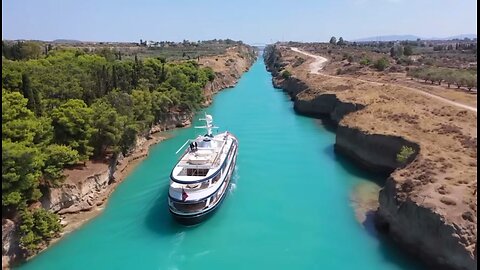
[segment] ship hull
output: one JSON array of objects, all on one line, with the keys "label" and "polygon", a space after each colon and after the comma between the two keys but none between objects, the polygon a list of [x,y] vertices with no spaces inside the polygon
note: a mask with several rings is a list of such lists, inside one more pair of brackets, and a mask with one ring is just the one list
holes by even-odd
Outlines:
[{"label": "ship hull", "polygon": [[234,173],[236,163],[238,148],[236,148],[233,157],[232,162],[231,162],[227,173],[224,180],[226,183],[226,187],[221,195],[220,199],[215,203],[215,205],[206,210],[202,212],[190,215],[186,214],[181,214],[174,212],[170,207],[170,212],[174,219],[179,223],[183,225],[190,226],[198,224],[206,220],[212,216],[222,204],[226,197],[228,193],[230,187],[231,179],[233,176],[233,171]]}]

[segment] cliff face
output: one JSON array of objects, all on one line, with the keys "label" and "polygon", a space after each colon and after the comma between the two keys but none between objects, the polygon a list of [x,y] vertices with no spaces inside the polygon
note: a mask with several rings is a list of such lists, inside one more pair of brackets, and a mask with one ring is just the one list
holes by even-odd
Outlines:
[{"label": "cliff face", "polygon": [[[359,163],[375,172],[386,173],[390,173],[403,165],[398,162],[396,157],[403,146],[411,147],[417,154],[420,150],[418,144],[406,140],[401,137],[389,136],[374,134],[368,134],[357,129],[344,126],[340,126],[337,130],[335,149],[354,159]],[[410,162],[416,157],[412,154],[406,162]]]},{"label": "cliff face", "polygon": [[[383,228],[399,242],[410,251],[414,252],[430,265],[434,266],[438,269],[476,269],[477,265],[476,253],[476,235],[469,230],[471,228],[461,228],[464,226],[448,222],[443,215],[435,211],[433,207],[426,207],[412,200],[408,195],[409,189],[415,188],[412,186],[399,184],[395,174],[386,181],[384,188],[380,191],[378,217],[378,223]],[[473,213],[466,217],[474,220]],[[474,247],[472,246],[472,240],[475,241]]]},{"label": "cliff face", "polygon": [[251,47],[242,45],[229,48],[224,55],[202,58],[200,61],[200,65],[212,68],[215,73],[215,79],[207,84],[205,88],[205,99],[206,97],[205,105],[210,105],[214,94],[223,89],[235,86],[242,74],[247,71],[256,59],[256,51]]},{"label": "cliff face", "polygon": [[12,220],[6,219],[2,219],[2,269],[8,268],[10,261],[16,260],[21,252],[18,246],[18,238],[16,224]]},{"label": "cliff face", "polygon": [[[175,112],[167,114],[143,136],[137,137],[136,146],[125,156],[121,155],[112,160],[100,162],[87,161],[86,166],[65,171],[67,177],[64,183],[59,187],[46,190],[41,200],[42,207],[59,214],[63,218],[62,224],[68,227],[70,220],[77,215],[93,209],[103,204],[114,189],[124,178],[127,171],[128,165],[147,156],[149,147],[164,139],[155,135],[158,132],[191,125],[193,113]],[[247,71],[256,59],[256,51],[251,47],[244,45],[240,45],[228,49],[225,54],[201,59],[200,65],[211,67],[215,73],[215,78],[205,86],[204,93],[206,101],[205,106],[211,104],[213,95],[223,89],[234,86],[243,73]],[[2,268],[8,268],[10,264],[25,259],[18,245],[18,235],[16,222],[5,218],[2,222]],[[78,224],[72,227],[78,227]]]},{"label": "cliff face", "polygon": [[[447,170],[453,166],[441,156],[443,152],[433,146],[420,142],[416,137],[405,132],[405,136],[393,135],[386,126],[385,122],[396,130],[395,123],[402,119],[418,128],[419,118],[405,114],[387,114],[384,108],[375,112],[366,109],[373,103],[367,99],[358,98],[358,95],[373,96],[372,101],[380,104],[392,98],[383,93],[373,95],[369,88],[359,89],[360,94],[349,92],[350,85],[345,86],[343,81],[340,85],[320,81],[319,85],[324,85],[325,89],[312,89],[312,84],[308,83],[309,76],[298,78],[288,59],[294,59],[287,51],[272,46],[266,50],[265,61],[268,70],[272,73],[274,86],[285,90],[291,97],[294,102],[294,110],[298,113],[315,117],[326,117],[337,125],[335,149],[357,161],[360,165],[377,172],[391,174],[379,195],[379,208],[376,215],[378,225],[394,239],[412,253],[424,259],[426,263],[432,266],[450,269],[475,269],[477,264],[476,255],[476,205],[470,193],[473,186],[469,182],[470,174],[464,174],[465,179],[454,185],[443,184],[444,179],[451,179]],[[403,145],[414,149],[414,154],[407,158],[405,163],[399,163],[396,157]],[[281,73],[287,66],[293,75],[283,78]],[[476,150],[469,149],[467,154],[476,158]],[[457,138],[469,137],[463,133],[457,132]],[[442,123],[436,123],[433,130],[438,130],[439,125],[443,129]],[[371,123],[362,126],[366,119]],[[431,160],[437,155],[437,162]],[[455,199],[454,194],[463,198]],[[426,108],[436,113],[436,109]],[[455,115],[447,112],[440,114]],[[456,115],[464,115],[462,111]],[[452,157],[453,160],[461,157]]]}]

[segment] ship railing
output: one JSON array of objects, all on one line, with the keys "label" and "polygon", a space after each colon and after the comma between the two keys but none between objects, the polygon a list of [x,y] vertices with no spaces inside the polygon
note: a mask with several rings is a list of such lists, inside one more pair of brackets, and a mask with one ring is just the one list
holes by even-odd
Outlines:
[{"label": "ship railing", "polygon": [[220,162],[220,159],[219,159],[223,152],[226,144],[228,144],[224,140],[221,148],[217,153],[213,161],[212,160],[212,164],[214,164],[214,166],[218,166]]}]

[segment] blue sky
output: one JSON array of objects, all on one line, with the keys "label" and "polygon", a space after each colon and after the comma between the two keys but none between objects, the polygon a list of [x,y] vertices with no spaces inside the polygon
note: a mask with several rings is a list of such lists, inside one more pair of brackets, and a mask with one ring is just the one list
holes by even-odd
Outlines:
[{"label": "blue sky", "polygon": [[163,40],[181,41],[185,39],[194,41],[217,38],[229,38],[250,43],[267,43],[283,40],[312,41],[326,41],[332,36],[342,36],[347,40],[373,36],[397,34],[410,34],[426,37],[443,37],[460,34],[476,34],[477,6],[476,0],[329,0],[321,1],[269,0],[243,1],[213,0],[194,1],[180,0],[127,0],[2,0],[2,39],[38,39],[42,40],[71,39],[90,41],[116,41]]}]

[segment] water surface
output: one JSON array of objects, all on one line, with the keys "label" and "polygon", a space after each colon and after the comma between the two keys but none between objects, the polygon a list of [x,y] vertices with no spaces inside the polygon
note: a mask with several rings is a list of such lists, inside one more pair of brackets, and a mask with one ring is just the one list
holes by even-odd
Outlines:
[{"label": "water surface", "polygon": [[238,161],[231,190],[223,205],[212,218],[197,226],[188,228],[178,225],[172,220],[168,211],[167,198],[170,171],[179,156],[173,153],[187,140],[205,131],[191,128],[172,131],[173,137],[152,148],[150,154],[114,192],[107,205],[104,213],[47,250],[20,268],[25,269],[367,269],[420,269],[414,262],[390,245],[380,240],[371,226],[364,226],[357,221],[350,201],[351,193],[357,186],[370,181],[374,177],[360,171],[347,160],[333,153],[335,135],[315,120],[294,114],[289,98],[284,93],[272,87],[270,76],[260,58],[242,78],[236,87],[217,94],[213,105],[205,110],[213,115],[215,124],[234,133],[239,139]]}]

